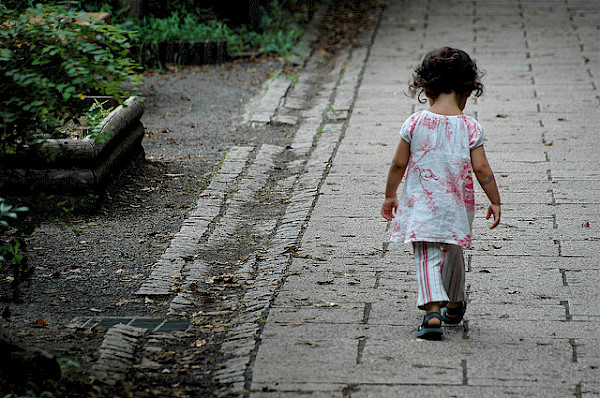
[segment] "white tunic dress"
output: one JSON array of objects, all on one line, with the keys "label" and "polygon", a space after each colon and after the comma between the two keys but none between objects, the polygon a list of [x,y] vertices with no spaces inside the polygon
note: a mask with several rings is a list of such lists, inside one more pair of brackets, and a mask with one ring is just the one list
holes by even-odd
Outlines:
[{"label": "white tunic dress", "polygon": [[415,113],[406,120],[400,132],[401,138],[410,144],[410,157],[405,176],[405,184],[393,223],[391,240],[395,242],[404,242],[423,241],[455,244],[468,247],[471,243],[471,228],[474,215],[474,192],[470,151],[483,144],[483,133],[481,125],[474,119],[466,115],[446,116],[423,110]]}]

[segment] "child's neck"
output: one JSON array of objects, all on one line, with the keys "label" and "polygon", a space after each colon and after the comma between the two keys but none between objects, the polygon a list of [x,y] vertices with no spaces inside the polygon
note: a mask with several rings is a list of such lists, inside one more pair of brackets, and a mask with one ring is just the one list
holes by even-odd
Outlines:
[{"label": "child's neck", "polygon": [[462,115],[462,112],[465,108],[468,95],[460,95],[454,92],[449,93],[440,93],[437,98],[429,98],[429,102],[430,106],[429,111],[437,114],[449,116],[458,115]]}]

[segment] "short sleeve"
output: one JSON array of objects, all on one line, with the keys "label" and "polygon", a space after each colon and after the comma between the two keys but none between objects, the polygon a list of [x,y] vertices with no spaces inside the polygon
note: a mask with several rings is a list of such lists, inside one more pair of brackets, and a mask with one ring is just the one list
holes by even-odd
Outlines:
[{"label": "short sleeve", "polygon": [[469,136],[469,146],[471,150],[484,145],[484,134],[483,129],[479,122],[474,119],[470,118],[466,120]]},{"label": "short sleeve", "polygon": [[416,114],[411,115],[404,123],[400,131],[400,135],[402,139],[408,143],[411,143],[413,136],[414,131],[417,123],[418,117],[418,113],[414,113]]}]

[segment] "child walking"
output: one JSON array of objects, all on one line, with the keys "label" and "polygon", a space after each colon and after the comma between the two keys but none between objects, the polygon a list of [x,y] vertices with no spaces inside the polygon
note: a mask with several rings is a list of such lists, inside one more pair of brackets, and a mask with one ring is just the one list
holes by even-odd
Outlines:
[{"label": "child walking", "polygon": [[[471,229],[475,208],[472,172],[491,202],[487,211],[486,219],[494,218],[490,228],[494,228],[499,224],[501,215],[500,198],[496,182],[483,148],[484,137],[481,125],[474,119],[462,113],[470,95],[481,96],[483,88],[477,66],[463,50],[446,47],[427,54],[414,74],[410,90],[413,96],[418,93],[418,100],[423,92],[431,105],[429,109],[416,112],[405,121],[400,132],[400,140],[389,171],[381,214],[387,221],[393,221],[391,239],[395,242],[411,242],[413,246],[418,287],[418,308],[425,310],[426,314],[417,330],[417,337],[430,340],[440,340],[443,334],[442,323],[457,324],[462,321],[467,305],[465,291],[465,265],[462,247],[471,245]],[[406,182],[399,202],[396,193],[399,185],[406,174]]]}]

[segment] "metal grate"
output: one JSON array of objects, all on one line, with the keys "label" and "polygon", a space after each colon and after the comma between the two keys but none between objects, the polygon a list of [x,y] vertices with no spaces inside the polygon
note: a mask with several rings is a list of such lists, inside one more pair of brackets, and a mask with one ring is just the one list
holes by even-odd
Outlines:
[{"label": "metal grate", "polygon": [[76,318],[70,322],[69,327],[86,329],[98,326],[110,328],[118,324],[124,324],[130,326],[147,329],[150,332],[162,332],[185,331],[190,327],[190,320],[180,319],[172,319],[156,318],[138,317],[132,316],[134,317],[95,317],[84,319]]}]

